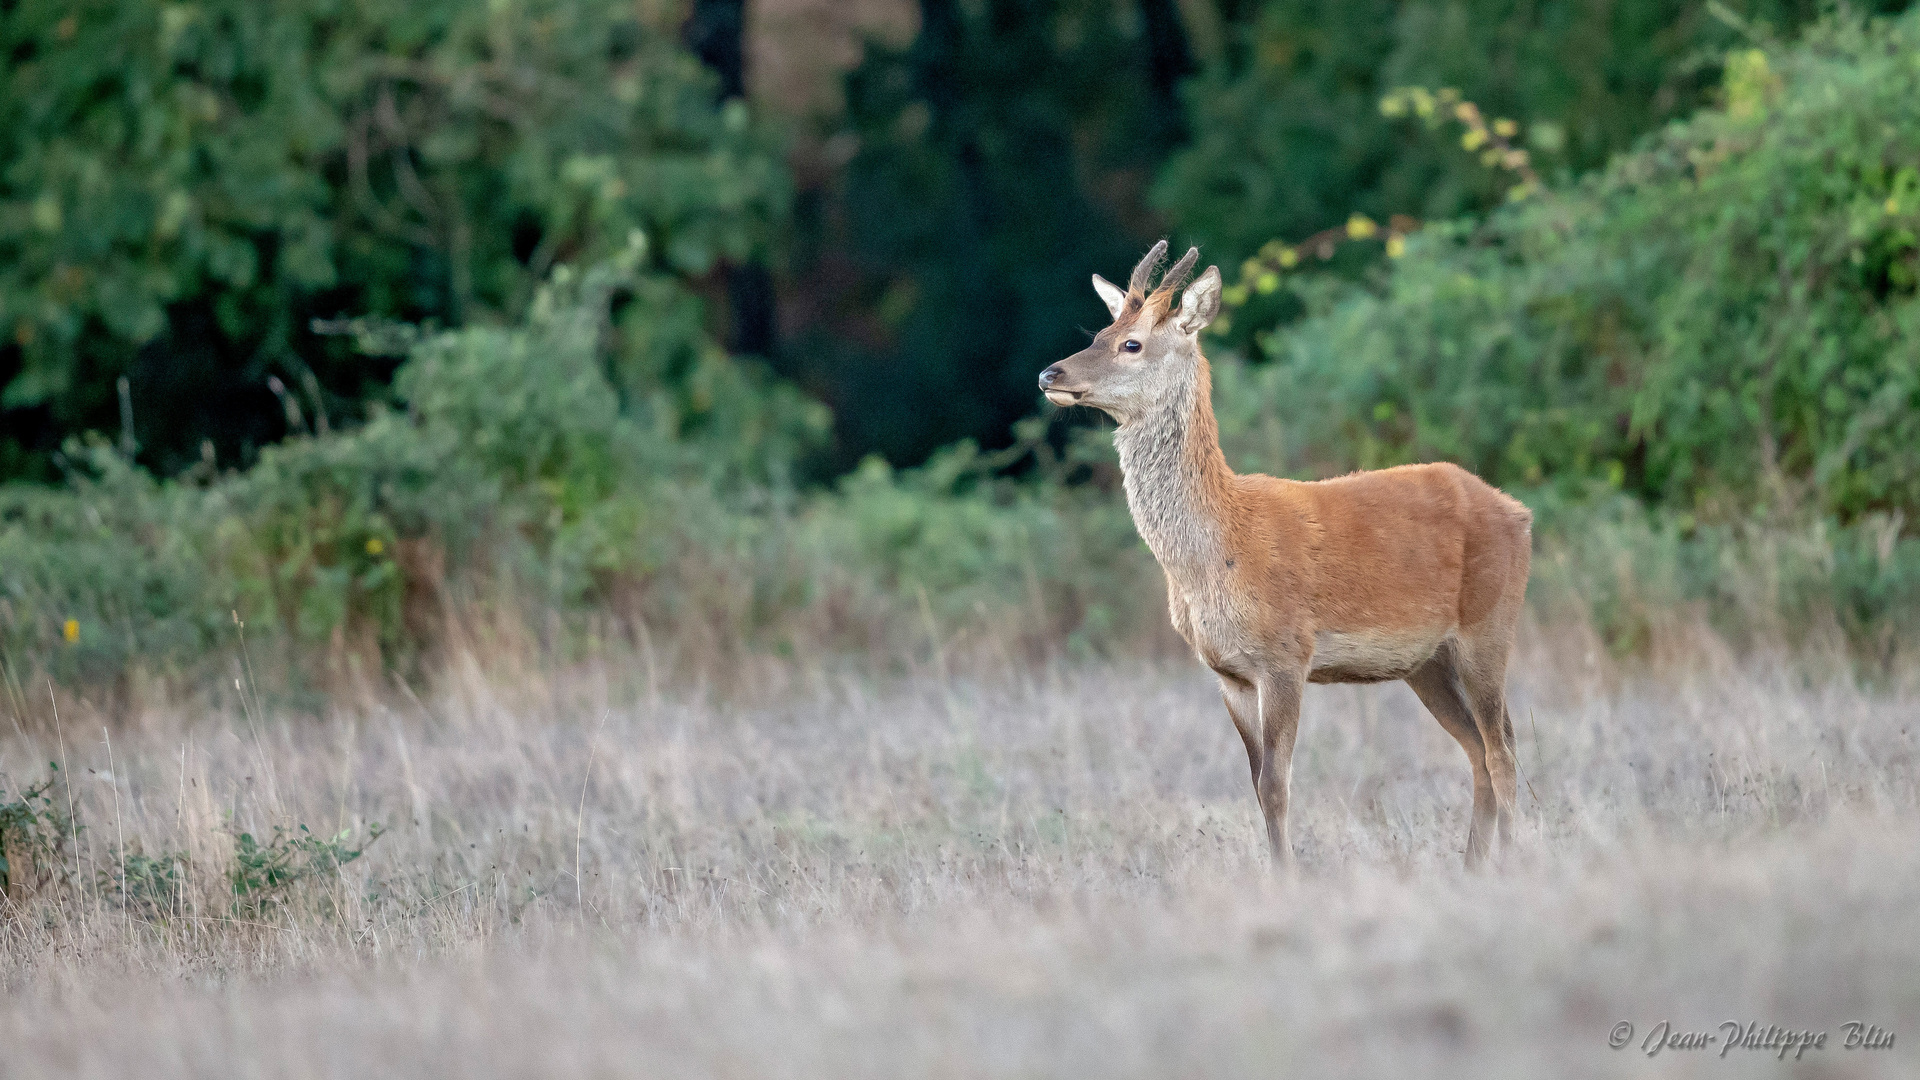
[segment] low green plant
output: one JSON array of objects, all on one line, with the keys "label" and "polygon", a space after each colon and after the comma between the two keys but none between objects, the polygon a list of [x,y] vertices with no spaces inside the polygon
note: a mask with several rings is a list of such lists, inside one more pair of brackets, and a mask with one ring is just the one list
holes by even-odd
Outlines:
[{"label": "low green plant", "polygon": [[1568,503],[1540,490],[1533,495],[1538,540],[1531,587],[1533,602],[1544,618],[1588,623],[1617,656],[1643,654],[1653,646],[1660,627],[1700,618],[1734,644],[1843,645],[1871,672],[1891,670],[1902,649],[1920,638],[1920,538],[1905,536],[1898,516],[1870,515],[1845,525],[1819,516],[1781,521],[1750,519],[1705,523],[1688,515],[1648,507],[1614,492]]},{"label": "low green plant", "polygon": [[186,876],[189,860],[185,852],[164,852],[158,855],[149,855],[136,847],[120,852],[107,864],[100,867],[96,874],[98,895],[124,910],[150,920],[162,920],[180,912],[185,901]]},{"label": "low green plant", "polygon": [[270,837],[261,843],[250,831],[236,834],[233,860],[226,872],[236,911],[256,915],[271,907],[285,904],[297,885],[324,877],[359,858],[385,831],[375,822],[362,833],[347,828],[330,837],[313,835],[304,823],[292,829],[276,825]]},{"label": "low green plant", "polygon": [[50,776],[9,793],[5,776],[0,774],[0,898],[11,897],[15,886],[32,892],[69,881],[75,869],[70,854],[81,830],[78,821],[57,802],[53,793],[59,770],[57,764],[49,763]]}]

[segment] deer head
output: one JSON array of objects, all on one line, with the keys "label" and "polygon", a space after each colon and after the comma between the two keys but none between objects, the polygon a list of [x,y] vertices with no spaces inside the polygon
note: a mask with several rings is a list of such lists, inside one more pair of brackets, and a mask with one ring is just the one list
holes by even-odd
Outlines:
[{"label": "deer head", "polygon": [[1177,390],[1199,361],[1198,335],[1218,312],[1222,281],[1217,267],[1211,266],[1184,291],[1200,253],[1191,248],[1152,288],[1154,272],[1167,252],[1167,243],[1162,239],[1136,266],[1125,291],[1094,274],[1093,287],[1112,312],[1114,323],[1098,333],[1089,347],[1047,368],[1039,377],[1039,386],[1051,403],[1061,406],[1080,404],[1102,409],[1121,423]]}]

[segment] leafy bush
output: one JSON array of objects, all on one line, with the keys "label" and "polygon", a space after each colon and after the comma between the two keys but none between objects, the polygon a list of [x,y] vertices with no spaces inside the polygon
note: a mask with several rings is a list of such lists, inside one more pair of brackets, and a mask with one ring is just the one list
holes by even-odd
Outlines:
[{"label": "leafy bush", "polygon": [[894,471],[875,457],[841,480],[835,493],[812,502],[806,541],[814,550],[815,573],[866,592],[892,614],[874,624],[891,628],[921,614],[914,636],[969,631],[981,636],[1001,635],[1010,654],[1029,658],[1048,654],[1061,645],[1074,654],[1105,651],[1160,620],[1158,576],[1122,504],[1109,490],[1065,484],[1058,466],[1024,482],[999,476],[1005,463],[1044,446],[1044,424],[1029,420],[1020,427],[1021,441],[1008,451],[984,456],[969,442],[948,448],[919,469]]},{"label": "leafy bush", "polygon": [[[1723,50],[1742,41],[1739,31],[1705,5],[1636,0],[1600,5],[1574,0],[1519,5],[1491,0],[1379,0],[1341,4],[1269,0],[1238,7],[1251,14],[1229,29],[1229,44],[1185,90],[1193,141],[1170,160],[1158,179],[1155,199],[1178,227],[1231,266],[1274,237],[1293,242],[1362,212],[1383,221],[1393,214],[1443,220],[1497,206],[1504,189],[1461,148],[1418,137],[1382,117],[1375,104],[1392,88],[1413,84],[1456,87],[1496,115],[1533,120],[1533,148],[1553,169],[1582,172],[1599,167],[1646,132],[1705,103]],[[1735,4],[1757,27],[1796,28],[1817,14],[1817,5],[1791,0]]]},{"label": "leafy bush", "polygon": [[[747,643],[782,649],[876,648],[891,656],[921,650],[929,637],[1007,629],[1017,648],[1099,648],[1123,609],[1153,590],[1123,508],[1099,492],[996,478],[1007,459],[957,447],[923,469],[897,473],[875,460],[831,490],[801,495],[784,482],[795,453],[825,432],[825,411],[742,364],[716,362],[704,413],[689,413],[625,351],[630,335],[608,331],[609,319],[643,323],[651,316],[641,243],[583,273],[558,269],[519,327],[422,334],[366,321],[357,328],[369,347],[411,340],[393,385],[405,408],[377,408],[359,428],[272,445],[244,472],[156,481],[101,441],[70,448],[75,480],[64,490],[0,487],[0,643],[14,667],[41,669],[73,685],[120,682],[132,671],[189,673],[238,644],[240,620],[254,644],[319,676],[409,664],[442,637],[446,613],[492,607],[511,616],[607,611],[727,651]],[[1042,426],[1027,425],[1024,449],[1044,444]]]},{"label": "leafy bush", "polygon": [[[347,828],[332,836],[316,836],[304,825],[276,825],[264,842],[249,832],[234,832],[231,858],[211,870],[225,895],[218,901],[231,915],[255,919],[291,901],[303,885],[320,880],[359,858],[386,831],[376,823],[361,829]],[[20,912],[10,902],[30,892],[72,904],[85,898],[77,848],[83,826],[54,798],[53,789],[60,776],[58,764],[48,763],[49,775],[10,796],[0,776],[0,916],[13,917]],[[188,891],[193,861],[184,850],[149,855],[135,843],[92,853],[92,898],[150,920],[163,921],[203,901]]]},{"label": "leafy bush", "polygon": [[289,895],[302,883],[321,878],[358,859],[384,832],[376,823],[360,838],[353,829],[346,829],[331,837],[313,835],[304,824],[290,830],[283,826],[275,826],[272,836],[263,844],[250,833],[240,832],[235,838],[233,860],[226,873],[237,914],[257,915],[269,907],[285,903]]},{"label": "leafy bush", "polygon": [[672,505],[768,482],[826,427],[821,409],[721,354],[712,361],[705,385],[717,389],[693,426],[662,385],[631,377],[627,408],[608,374],[630,359],[623,336],[605,330],[616,306],[627,321],[644,321],[645,245],[636,239],[623,254],[579,276],[562,267],[516,329],[476,328],[417,337],[395,380],[406,409],[376,408],[364,424],[344,433],[298,437],[269,448],[244,472],[156,481],[100,440],[69,446],[73,482],[62,491],[17,484],[0,489],[0,645],[69,681],[96,682],[117,678],[136,662],[155,669],[178,668],[236,640],[236,617],[268,638],[397,660],[431,642],[420,610],[442,607],[449,583],[490,578],[562,607],[589,595],[612,570],[655,569],[665,554],[643,536],[674,531],[682,522],[661,516]]},{"label": "leafy bush", "polygon": [[215,577],[217,522],[208,508],[209,493],[190,483],[159,483],[98,439],[69,446],[73,480],[62,490],[19,484],[0,487],[0,647],[16,672],[37,667],[66,683],[102,683],[119,678],[132,657],[149,657],[156,666],[202,654],[216,643],[234,605],[230,587]]},{"label": "leafy bush", "polygon": [[1669,128],[1592,179],[1496,212],[1484,223],[1424,230],[1374,288],[1319,281],[1302,287],[1312,317],[1267,339],[1268,366],[1223,371],[1223,428],[1242,454],[1279,446],[1317,471],[1449,457],[1500,483],[1576,496],[1596,481],[1707,523],[1797,507],[1849,521],[1879,512],[1915,520],[1920,498],[1920,115],[1910,105],[1920,91],[1920,16],[1888,21],[1830,20],[1790,50],[1739,52],[1726,68],[1726,105]]},{"label": "leafy bush", "polygon": [[[115,422],[115,377],[128,373],[148,460],[170,473],[195,461],[204,436],[228,456],[280,436],[278,409],[263,387],[270,373],[325,400],[305,404],[351,413],[382,371],[307,332],[309,318],[358,313],[456,325],[516,317],[553,266],[612,255],[634,228],[653,236],[651,287],[686,307],[692,300],[673,275],[704,275],[720,260],[758,258],[786,213],[789,182],[772,143],[739,103],[716,106],[710,75],[679,47],[673,28],[642,22],[631,0],[411,0],[294,0],[266,5],[242,0],[98,0],[77,4],[17,3],[0,8],[0,162],[0,351],[0,372],[13,369],[0,402],[25,428],[28,418],[57,433]],[[661,367],[688,374],[684,354],[700,333],[683,321],[648,343]],[[23,444],[0,446],[0,477],[31,467]]]},{"label": "leafy bush", "polygon": [[146,854],[136,846],[119,852],[114,860],[97,868],[98,895],[123,910],[136,913],[144,919],[160,920],[179,912],[187,900],[186,893],[188,860],[184,853],[169,852],[156,856]]},{"label": "leafy bush", "polygon": [[1821,518],[1788,523],[1746,519],[1706,525],[1644,506],[1616,493],[1580,506],[1561,504],[1535,495],[1536,535],[1540,537],[1531,586],[1535,605],[1545,618],[1590,624],[1617,655],[1639,655],[1655,650],[1660,631],[1702,617],[1728,640],[1739,644],[1810,645],[1851,652],[1871,671],[1887,671],[1920,635],[1920,539],[1900,536],[1901,520],[1874,514],[1844,526]]},{"label": "leafy bush", "polygon": [[67,856],[80,831],[79,823],[51,795],[58,764],[49,763],[50,776],[10,794],[0,783],[0,900],[12,900],[15,889],[36,890],[71,879],[73,865]]}]

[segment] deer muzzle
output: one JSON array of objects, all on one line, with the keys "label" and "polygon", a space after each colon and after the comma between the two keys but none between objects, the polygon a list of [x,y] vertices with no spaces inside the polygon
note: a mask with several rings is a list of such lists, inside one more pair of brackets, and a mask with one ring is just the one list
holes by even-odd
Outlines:
[{"label": "deer muzzle", "polygon": [[1057,385],[1064,374],[1061,364],[1057,363],[1045,369],[1039,376],[1038,385],[1048,400],[1057,406],[1070,406],[1077,403],[1086,391],[1078,391]]}]

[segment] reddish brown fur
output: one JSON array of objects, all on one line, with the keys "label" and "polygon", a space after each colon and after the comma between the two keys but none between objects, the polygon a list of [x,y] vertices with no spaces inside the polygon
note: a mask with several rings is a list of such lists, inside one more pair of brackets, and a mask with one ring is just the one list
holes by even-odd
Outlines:
[{"label": "reddish brown fur", "polygon": [[[1495,828],[1505,843],[1510,835],[1517,777],[1503,682],[1530,568],[1530,513],[1516,501],[1452,463],[1409,465],[1309,483],[1232,472],[1221,453],[1210,397],[1210,372],[1196,337],[1218,306],[1219,275],[1210,267],[1173,310],[1169,285],[1146,297],[1144,285],[1165,244],[1137,268],[1127,294],[1096,280],[1117,319],[1088,349],[1048,369],[1040,381],[1051,400],[1100,406],[1122,422],[1116,436],[1135,522],[1166,572],[1173,625],[1220,679],[1228,710],[1244,741],[1276,862],[1292,860],[1287,828],[1288,777],[1304,683],[1406,680],[1467,755],[1474,774],[1474,808],[1466,855],[1470,866],[1486,857]],[[1167,275],[1177,289],[1197,250]]]}]

